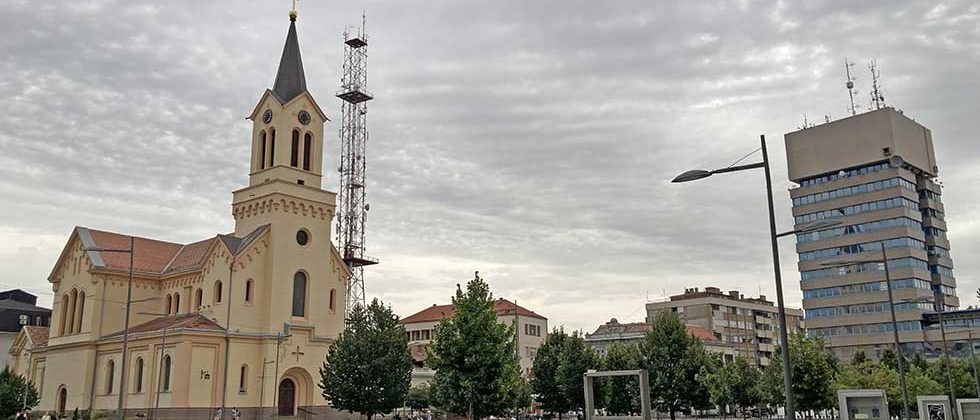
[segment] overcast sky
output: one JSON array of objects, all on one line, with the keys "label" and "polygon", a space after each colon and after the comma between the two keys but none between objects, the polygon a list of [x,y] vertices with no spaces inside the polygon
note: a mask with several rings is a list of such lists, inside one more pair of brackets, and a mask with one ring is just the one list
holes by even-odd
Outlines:
[{"label": "overcast sky", "polygon": [[[324,187],[337,189],[339,101],[332,96],[339,86],[343,29],[368,14],[371,101],[368,114],[369,252],[382,261],[365,274],[368,297],[379,297],[405,316],[434,303],[447,303],[455,287],[479,270],[496,293],[549,317],[551,324],[590,331],[610,318],[641,321],[643,302],[709,285],[774,296],[763,173],[747,172],[674,186],[667,181],[686,169],[725,166],[758,147],[760,133],[770,139],[779,226],[792,228],[783,136],[803,124],[846,115],[843,57],[855,60],[859,102],[868,110],[869,59],[878,59],[886,100],[932,130],[939,164],[956,275],[963,307],[977,303],[980,238],[980,110],[980,5],[975,1],[540,1],[299,1],[298,31],[309,89],[329,116]],[[247,184],[251,123],[243,119],[273,82],[288,24],[289,1],[52,1],[4,0],[0,10],[0,286],[39,292],[42,304],[51,304],[51,289],[46,279],[72,228],[77,225],[179,242],[194,241],[232,231],[231,192]],[[801,300],[793,241],[789,237],[781,248],[787,301],[797,307]]]}]

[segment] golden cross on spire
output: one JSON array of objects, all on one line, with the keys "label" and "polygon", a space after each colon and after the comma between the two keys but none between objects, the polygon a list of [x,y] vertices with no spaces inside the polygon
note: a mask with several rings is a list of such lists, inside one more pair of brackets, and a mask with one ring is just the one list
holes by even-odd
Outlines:
[{"label": "golden cross on spire", "polygon": [[296,4],[297,4],[297,0],[292,0],[292,8],[289,14],[289,16],[293,19],[295,19],[297,15]]}]

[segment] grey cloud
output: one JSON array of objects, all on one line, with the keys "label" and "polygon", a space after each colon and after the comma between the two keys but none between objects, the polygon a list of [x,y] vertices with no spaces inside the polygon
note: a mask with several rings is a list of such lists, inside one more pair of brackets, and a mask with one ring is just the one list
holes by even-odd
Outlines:
[{"label": "grey cloud", "polygon": [[[480,269],[500,296],[516,299],[560,324],[588,330],[611,317],[641,319],[643,300],[709,284],[773,296],[762,173],[750,173],[674,186],[666,181],[684,169],[725,166],[758,146],[758,134],[766,134],[773,163],[780,226],[791,227],[782,134],[797,129],[806,113],[811,122],[845,115],[842,57],[857,60],[861,103],[867,104],[866,59],[878,58],[889,101],[932,129],[943,176],[953,256],[964,305],[972,304],[980,267],[971,256],[980,246],[980,204],[973,181],[980,173],[975,102],[980,90],[974,71],[980,64],[980,7],[968,1],[656,2],[427,2],[415,1],[350,3],[300,2],[299,36],[310,89],[334,122],[326,130],[336,134],[339,106],[332,94],[339,82],[342,30],[367,10],[371,53],[369,171],[369,247],[383,263],[367,272],[368,292],[389,302],[403,315],[449,298],[455,287]],[[42,291],[59,242],[75,224],[120,231],[187,242],[230,230],[229,192],[247,183],[249,125],[243,118],[272,81],[286,29],[286,5],[245,2],[171,2],[101,1],[41,3],[17,0],[0,4],[0,126],[0,195],[0,230],[12,238],[45,237],[45,242],[0,247],[0,263],[9,284]],[[782,268],[790,303],[800,303],[792,242],[782,243]],[[338,148],[335,135],[325,158],[325,187],[334,190]]]}]

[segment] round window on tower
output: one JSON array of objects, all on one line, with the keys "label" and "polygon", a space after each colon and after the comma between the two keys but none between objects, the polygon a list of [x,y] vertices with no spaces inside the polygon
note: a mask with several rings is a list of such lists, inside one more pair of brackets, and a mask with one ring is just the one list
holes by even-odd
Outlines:
[{"label": "round window on tower", "polygon": [[296,234],[296,240],[298,244],[302,246],[306,246],[308,244],[309,240],[309,232],[304,229],[300,229]]}]

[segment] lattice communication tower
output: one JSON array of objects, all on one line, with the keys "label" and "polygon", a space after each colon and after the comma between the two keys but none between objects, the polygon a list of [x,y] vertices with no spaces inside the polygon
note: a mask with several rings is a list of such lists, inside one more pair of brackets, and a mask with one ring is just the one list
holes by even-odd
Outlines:
[{"label": "lattice communication tower", "polygon": [[366,19],[362,19],[362,27],[354,33],[349,29],[344,34],[345,49],[341,87],[336,96],[342,101],[342,121],[340,129],[341,151],[340,178],[337,236],[338,247],[345,262],[352,272],[347,284],[346,309],[348,315],[356,304],[365,305],[365,295],[363,266],[378,264],[378,261],[365,255],[365,224],[369,206],[366,201],[365,182],[366,159],[365,155],[368,132],[366,126],[367,104],[373,97],[367,90],[367,37],[364,29]]}]

